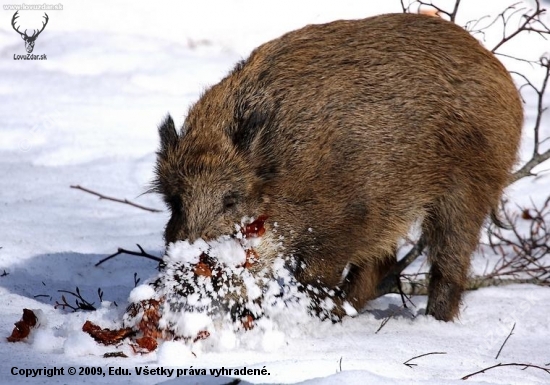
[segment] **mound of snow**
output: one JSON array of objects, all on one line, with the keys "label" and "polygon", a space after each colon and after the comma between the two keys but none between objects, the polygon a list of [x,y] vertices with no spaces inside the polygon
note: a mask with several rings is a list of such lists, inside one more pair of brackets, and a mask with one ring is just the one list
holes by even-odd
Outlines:
[{"label": "mound of snow", "polygon": [[124,318],[124,326],[140,331],[145,335],[167,340],[176,339],[185,341],[189,345],[193,345],[193,352],[205,350],[227,351],[242,345],[271,352],[285,343],[285,330],[290,325],[298,325],[311,321],[310,311],[312,303],[306,292],[294,278],[288,269],[282,256],[270,261],[263,261],[254,248],[262,242],[264,219],[260,218],[252,222],[245,220],[238,226],[235,234],[222,236],[209,242],[199,239],[192,244],[188,241],[179,241],[169,246],[163,261],[162,269],[154,279],[133,289],[129,297],[130,307]]}]

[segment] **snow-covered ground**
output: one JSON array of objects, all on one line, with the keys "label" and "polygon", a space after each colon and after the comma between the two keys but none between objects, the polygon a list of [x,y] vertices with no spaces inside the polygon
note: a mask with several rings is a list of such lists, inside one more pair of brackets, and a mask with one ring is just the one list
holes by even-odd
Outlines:
[{"label": "snow-covered ground", "polygon": [[[365,313],[337,324],[316,322],[287,326],[282,334],[239,340],[233,349],[189,350],[177,342],[165,342],[155,353],[127,358],[101,358],[106,349],[79,330],[86,319],[107,327],[116,327],[137,277],[143,281],[155,274],[155,261],[123,255],[94,268],[95,263],[120,247],[134,250],[137,242],[149,252],[160,256],[163,251],[162,232],[168,213],[150,213],[125,205],[100,200],[68,187],[76,183],[112,196],[125,197],[151,207],[164,208],[157,195],[141,195],[151,178],[157,144],[157,125],[168,112],[181,125],[188,107],[205,87],[216,82],[240,59],[246,57],[254,47],[289,30],[308,24],[400,11],[399,0],[277,1],[244,0],[165,2],[107,1],[81,2],[65,0],[63,10],[49,11],[49,24],[37,40],[34,54],[47,54],[47,61],[14,60],[14,54],[24,54],[24,43],[9,25],[14,11],[0,10],[0,278],[0,383],[121,383],[226,384],[232,379],[210,376],[138,375],[136,368],[206,369],[233,368],[266,369],[267,375],[235,376],[252,383],[432,384],[459,383],[462,376],[499,363],[525,363],[550,368],[550,289],[526,284],[484,289],[466,294],[460,320],[447,324],[421,315],[427,298],[414,297],[415,309],[400,311],[401,299],[391,295],[372,302]],[[471,384],[549,384],[550,375],[539,369],[512,367],[497,368],[467,380]],[[519,182],[506,191],[510,199],[522,205],[541,202],[550,192],[550,174]],[[6,339],[25,308],[42,310],[41,326],[27,342],[9,344]],[[533,35],[511,42],[506,51],[534,60],[550,48],[550,43]],[[74,291],[77,287],[86,299],[100,308],[97,312],[72,312],[53,308],[64,290]],[[509,2],[463,0],[458,19],[459,24],[499,10]],[[526,125],[522,159],[529,159],[535,110],[533,94],[526,93]],[[18,374],[20,369],[45,368],[64,368],[64,376],[28,378]],[[106,375],[68,375],[68,367],[97,367]],[[541,72],[524,63],[505,62],[538,80]],[[41,20],[41,11],[21,11],[21,24]],[[515,329],[498,360],[494,357],[515,322]],[[108,375],[108,368],[128,368],[131,375]],[[433,352],[443,352],[413,360],[415,367],[402,364],[414,356]],[[473,269],[481,270],[487,261],[477,255]],[[499,38],[499,30],[486,36],[489,47]],[[543,135],[550,135],[548,114],[543,122]],[[100,305],[97,290],[102,289],[104,303]],[[384,319],[396,314],[378,331]],[[18,3],[2,0],[2,5]],[[452,2],[438,1],[444,7]]]}]

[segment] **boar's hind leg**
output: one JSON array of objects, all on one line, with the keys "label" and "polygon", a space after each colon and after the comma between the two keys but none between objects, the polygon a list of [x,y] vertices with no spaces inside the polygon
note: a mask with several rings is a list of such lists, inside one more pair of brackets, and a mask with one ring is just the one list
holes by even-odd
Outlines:
[{"label": "boar's hind leg", "polygon": [[423,231],[429,250],[428,254],[431,265],[428,303],[426,312],[439,320],[449,321],[458,315],[461,298],[467,282],[471,255],[479,243],[479,232],[487,212],[488,205],[484,205],[477,195],[454,191],[453,193],[439,199],[428,211],[423,221]]}]

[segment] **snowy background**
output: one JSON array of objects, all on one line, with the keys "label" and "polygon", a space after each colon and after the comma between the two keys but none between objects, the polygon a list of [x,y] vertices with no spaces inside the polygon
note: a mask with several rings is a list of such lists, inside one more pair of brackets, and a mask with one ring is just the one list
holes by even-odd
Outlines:
[{"label": "snowy background", "polygon": [[[259,337],[225,352],[223,347],[193,354],[176,343],[164,343],[156,353],[128,358],[101,358],[106,349],[79,330],[87,318],[105,327],[115,327],[134,285],[134,273],[143,281],[155,274],[155,261],[122,255],[96,268],[93,264],[120,247],[135,249],[136,242],[159,257],[163,250],[162,230],[168,216],[94,198],[69,186],[75,183],[113,196],[126,197],[142,204],[163,209],[160,199],[153,195],[141,195],[151,178],[157,144],[157,126],[168,112],[180,126],[188,108],[204,88],[220,80],[238,60],[245,58],[255,46],[301,26],[344,18],[360,18],[386,12],[400,12],[399,1],[352,0],[332,1],[253,0],[148,2],[98,0],[94,1],[62,1],[63,11],[48,11],[50,22],[36,42],[34,54],[47,54],[47,61],[17,61],[12,57],[25,53],[23,41],[9,25],[14,11],[0,10],[0,383],[148,383],[186,384],[205,383],[228,383],[230,379],[150,376],[136,376],[133,367],[178,366],[184,368],[266,368],[271,375],[242,377],[252,383],[432,384],[461,383],[460,377],[498,363],[529,363],[550,368],[550,289],[528,285],[488,288],[466,294],[460,319],[453,323],[443,323],[421,315],[427,298],[413,297],[416,307],[391,319],[377,334],[382,322],[402,305],[398,296],[388,296],[372,302],[365,313],[337,324],[313,322],[284,330],[284,339],[273,345]],[[69,376],[29,378],[11,375],[14,366],[22,369],[79,366],[131,368],[133,376]],[[475,384],[550,384],[550,375],[539,370],[505,366],[467,380]],[[550,175],[518,181],[507,192],[508,198],[521,205],[540,202],[550,194]],[[27,342],[12,344],[5,341],[25,307],[43,311],[42,327]],[[524,36],[510,43],[504,51],[535,60],[550,49],[550,43],[536,36]],[[100,311],[74,313],[53,308],[62,291],[78,288]],[[466,21],[502,10],[510,2],[463,0],[457,22],[463,26]],[[533,95],[526,92],[526,121],[522,159],[529,158],[535,109]],[[520,70],[537,82],[542,73],[524,63],[505,61],[512,68]],[[40,22],[42,11],[20,11],[23,28]],[[447,353],[419,358],[411,369],[402,362],[430,351]],[[515,322],[515,331],[497,361],[494,357]],[[500,38],[498,28],[486,37],[489,48]],[[488,262],[478,255],[473,270],[479,270]],[[543,122],[544,135],[550,135],[548,114]],[[101,287],[105,303],[101,306],[96,292]],[[439,1],[443,7],[452,2]]]}]

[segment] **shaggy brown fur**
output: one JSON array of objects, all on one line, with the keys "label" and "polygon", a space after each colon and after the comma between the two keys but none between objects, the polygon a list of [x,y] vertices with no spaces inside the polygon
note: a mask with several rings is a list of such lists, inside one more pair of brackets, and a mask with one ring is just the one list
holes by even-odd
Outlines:
[{"label": "shaggy brown fur", "polygon": [[[394,261],[393,250],[415,220],[422,219],[422,229],[428,245],[431,274],[427,312],[440,320],[451,320],[457,316],[472,254],[478,243],[480,229],[487,214],[497,206],[516,158],[523,119],[521,102],[513,82],[503,65],[463,29],[452,23],[426,15],[390,14],[365,19],[306,26],[260,46],[223,80],[206,91],[190,110],[179,135],[169,117],[160,129],[161,145],[158,157],[156,186],[173,212],[165,233],[166,243],[182,239],[212,238],[232,232],[243,216],[268,215],[268,232],[274,240],[283,235],[284,254],[296,257],[295,274],[300,282],[318,287],[338,288],[358,310],[375,295],[376,285]],[[352,268],[344,281],[342,273],[348,263]],[[277,252],[262,256],[267,263]]]}]

